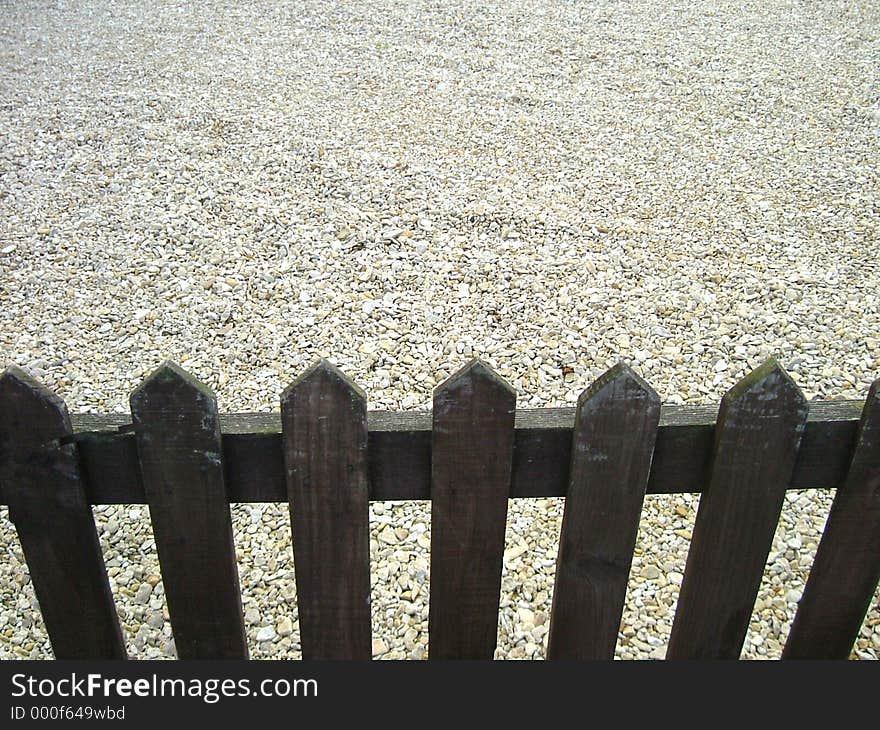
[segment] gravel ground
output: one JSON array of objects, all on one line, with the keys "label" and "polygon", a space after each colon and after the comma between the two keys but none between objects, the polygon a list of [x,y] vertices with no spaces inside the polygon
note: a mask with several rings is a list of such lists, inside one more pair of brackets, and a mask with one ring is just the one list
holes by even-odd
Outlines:
[{"label": "gravel ground", "polygon": [[[276,410],[281,388],[318,355],[328,356],[366,388],[372,408],[414,409],[429,405],[432,388],[472,355],[482,356],[517,388],[521,406],[569,405],[589,382],[620,357],[628,358],[668,402],[716,402],[738,377],[775,353],[809,397],[860,398],[880,371],[877,250],[880,190],[880,12],[875,2],[663,0],[393,2],[173,2],[0,0],[0,359],[24,366],[64,396],[72,411],[125,411],[129,391],[165,357],[174,358],[216,389],[222,410]],[[427,504],[388,504],[373,505],[375,655],[385,658],[422,657],[426,654],[429,522]],[[620,658],[663,656],[698,498],[681,496],[647,499],[618,650]],[[236,505],[234,515],[251,651],[255,657],[298,657],[295,591],[286,511],[278,506]],[[509,519],[498,657],[543,657],[562,502],[534,500],[513,502]],[[129,506],[94,510],[132,656],[175,655],[146,507]],[[778,657],[826,517],[831,494],[789,493],[744,651],[747,657]],[[6,509],[0,511],[0,657],[52,656]],[[880,607],[874,602],[853,656],[874,659],[880,651]]]}]

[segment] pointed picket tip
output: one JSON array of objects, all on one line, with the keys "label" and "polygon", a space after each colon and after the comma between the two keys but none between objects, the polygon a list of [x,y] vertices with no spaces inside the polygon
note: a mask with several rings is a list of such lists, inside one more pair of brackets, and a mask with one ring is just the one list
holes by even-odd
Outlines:
[{"label": "pointed picket tip", "polygon": [[578,407],[582,408],[590,402],[603,399],[611,392],[628,393],[628,398],[642,400],[650,404],[660,405],[660,397],[653,388],[624,362],[620,361],[600,376],[581,393],[578,400]]},{"label": "pointed picket tip", "polygon": [[299,391],[306,389],[316,389],[323,390],[328,387],[332,387],[340,392],[348,393],[355,398],[367,402],[367,395],[358,385],[328,360],[324,358],[320,358],[315,362],[284,389],[281,396],[281,402],[286,403]]},{"label": "pointed picket tip", "polygon": [[196,396],[195,400],[211,402],[215,400],[214,394],[211,388],[170,360],[166,360],[145,378],[142,382],[130,395],[130,404],[132,408],[147,404],[148,400],[156,394],[172,391],[177,394],[191,392]]},{"label": "pointed picket tip", "polygon": [[22,414],[26,411],[27,418],[32,419],[39,413],[44,420],[41,426],[54,425],[64,429],[69,427],[69,417],[66,405],[62,398],[49,388],[35,379],[23,369],[11,364],[0,375],[0,410],[7,410],[13,414]]},{"label": "pointed picket tip", "polygon": [[514,397],[516,396],[516,391],[506,380],[499,375],[486,363],[478,358],[474,358],[435,388],[434,396],[456,389],[462,385],[472,383],[476,384],[481,382],[503,391]]},{"label": "pointed picket tip", "polygon": [[801,390],[775,358],[770,358],[757,368],[737,382],[722,398],[722,405],[728,407],[747,397],[759,397],[764,394],[779,398],[786,397],[796,402],[807,403]]}]

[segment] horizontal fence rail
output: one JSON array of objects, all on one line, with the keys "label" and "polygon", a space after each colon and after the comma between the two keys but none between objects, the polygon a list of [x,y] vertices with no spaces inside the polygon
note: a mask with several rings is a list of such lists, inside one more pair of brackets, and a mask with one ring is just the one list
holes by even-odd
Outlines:
[{"label": "horizontal fence rail", "polygon": [[191,659],[245,658],[248,654],[229,504],[268,501],[289,504],[303,658],[367,659],[371,654],[369,500],[430,500],[432,513],[429,657],[492,659],[496,645],[508,498],[566,497],[548,641],[549,658],[612,658],[615,650],[644,495],[698,493],[702,494],[666,658],[737,658],[740,654],[787,489],[837,489],[834,505],[783,656],[789,658],[848,657],[880,576],[880,399],[876,381],[864,401],[806,401],[798,387],[773,359],[749,374],[725,395],[719,407],[663,405],[653,389],[625,364],[616,365],[582,393],[576,408],[516,409],[516,392],[484,363],[474,360],[436,388],[432,412],[367,412],[367,395],[331,364],[321,359],[282,394],[280,414],[218,414],[215,394],[173,363],[164,363],[131,395],[131,414],[69,415],[62,399],[13,366],[0,375],[0,504],[6,504],[22,545],[56,658],[126,658],[90,504],[148,504],[178,656]]},{"label": "horizontal fence rail", "polygon": [[[398,412],[370,411],[367,417],[370,500],[430,500],[432,412]],[[237,503],[287,502],[280,415],[268,413],[223,414],[219,415],[228,500]],[[124,414],[72,414],[73,434],[69,439],[77,443],[85,472],[90,476],[85,490],[90,504],[147,504],[130,417]],[[513,498],[561,497],[566,495],[575,409],[571,408],[518,409],[515,419],[515,441],[510,493]],[[708,479],[717,406],[663,405],[646,494],[701,493]],[[789,489],[826,489],[844,482],[864,401],[843,400],[809,402],[809,414]],[[0,484],[0,505],[9,503]]]}]

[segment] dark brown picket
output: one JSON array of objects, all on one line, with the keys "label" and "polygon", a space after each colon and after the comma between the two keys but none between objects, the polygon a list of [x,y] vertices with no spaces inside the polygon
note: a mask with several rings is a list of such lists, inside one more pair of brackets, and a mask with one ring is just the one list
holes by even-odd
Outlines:
[{"label": "dark brown picket", "polygon": [[845,659],[849,656],[880,578],[880,379],[871,386],[865,403],[850,467],[845,482],[839,486],[783,653],[783,659]]},{"label": "dark brown picket", "polygon": [[329,362],[322,360],[291,384],[282,396],[281,404],[287,486],[291,517],[303,659],[370,659],[371,653],[369,522],[369,494],[367,470],[367,448],[366,395]]},{"label": "dark brown picket", "polygon": [[807,414],[807,403],[797,386],[774,360],[769,361],[741,380],[723,397],[717,421],[710,481],[701,498],[667,654],[668,659],[737,659],[740,654],[787,488],[792,475]]},{"label": "dark brown picket", "polygon": [[429,659],[492,659],[497,640],[498,615],[507,508],[510,491],[514,439],[515,391],[483,362],[474,360],[438,387],[434,395],[432,443],[432,526],[429,625]]},{"label": "dark brown picket", "polygon": [[565,505],[557,564],[548,649],[549,659],[611,659],[614,655],[643,501],[648,481],[660,414],[660,399],[652,388],[625,365],[620,364],[608,371],[584,392],[579,399],[573,436],[569,488]]},{"label": "dark brown picket", "polygon": [[55,657],[59,659],[125,659],[126,652],[91,509],[87,499],[76,445],[69,441],[72,429],[66,406],[58,396],[16,367],[10,367],[0,377],[0,482],[9,504],[10,517],[16,528]]},{"label": "dark brown picket", "polygon": [[132,395],[130,400],[142,480],[150,512],[166,597],[178,656],[183,659],[227,659],[246,658],[248,654],[245,634],[229,504],[225,487],[219,423],[216,400],[210,390],[173,363],[166,362],[146,379]]}]

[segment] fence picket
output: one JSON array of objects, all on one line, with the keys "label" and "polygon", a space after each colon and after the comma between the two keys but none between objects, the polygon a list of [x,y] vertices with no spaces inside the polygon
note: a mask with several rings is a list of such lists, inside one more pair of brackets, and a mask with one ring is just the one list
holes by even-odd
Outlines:
[{"label": "fence picket", "polygon": [[565,504],[557,564],[548,649],[549,659],[611,659],[614,655],[643,501],[647,485],[660,415],[660,401],[655,391],[626,366],[621,364],[608,371],[580,396],[575,420],[569,486]]},{"label": "fence picket", "polygon": [[775,360],[769,360],[735,385],[722,399],[717,421],[710,481],[701,498],[667,654],[667,659],[737,659],[740,654],[789,481],[792,475],[807,414],[807,404],[800,390]]},{"label": "fence picket", "polygon": [[73,431],[66,406],[59,397],[18,368],[10,367],[0,377],[0,480],[10,508],[10,517],[16,528],[56,659],[125,659],[126,652],[92,513],[87,499],[76,445],[68,440]]},{"label": "fence picket", "polygon": [[849,657],[880,577],[880,379],[871,386],[865,403],[850,467],[845,482],[839,486],[783,653],[783,659],[845,659]]},{"label": "fence picket", "polygon": [[209,389],[171,362],[166,362],[146,379],[132,394],[130,400],[143,485],[149,507],[167,602],[178,655],[181,659],[225,659],[248,658],[229,504],[225,487],[219,423],[216,400]]},{"label": "fence picket", "polygon": [[498,613],[508,499],[510,494],[514,436],[515,391],[483,362],[475,359],[435,389],[432,440],[432,519],[429,630],[429,659],[492,659],[497,640]]},{"label": "fence picket", "polygon": [[281,403],[288,496],[290,508],[303,659],[369,659],[371,654],[369,523],[369,497],[367,465],[366,395],[329,362],[322,360],[307,371],[284,391]]}]

